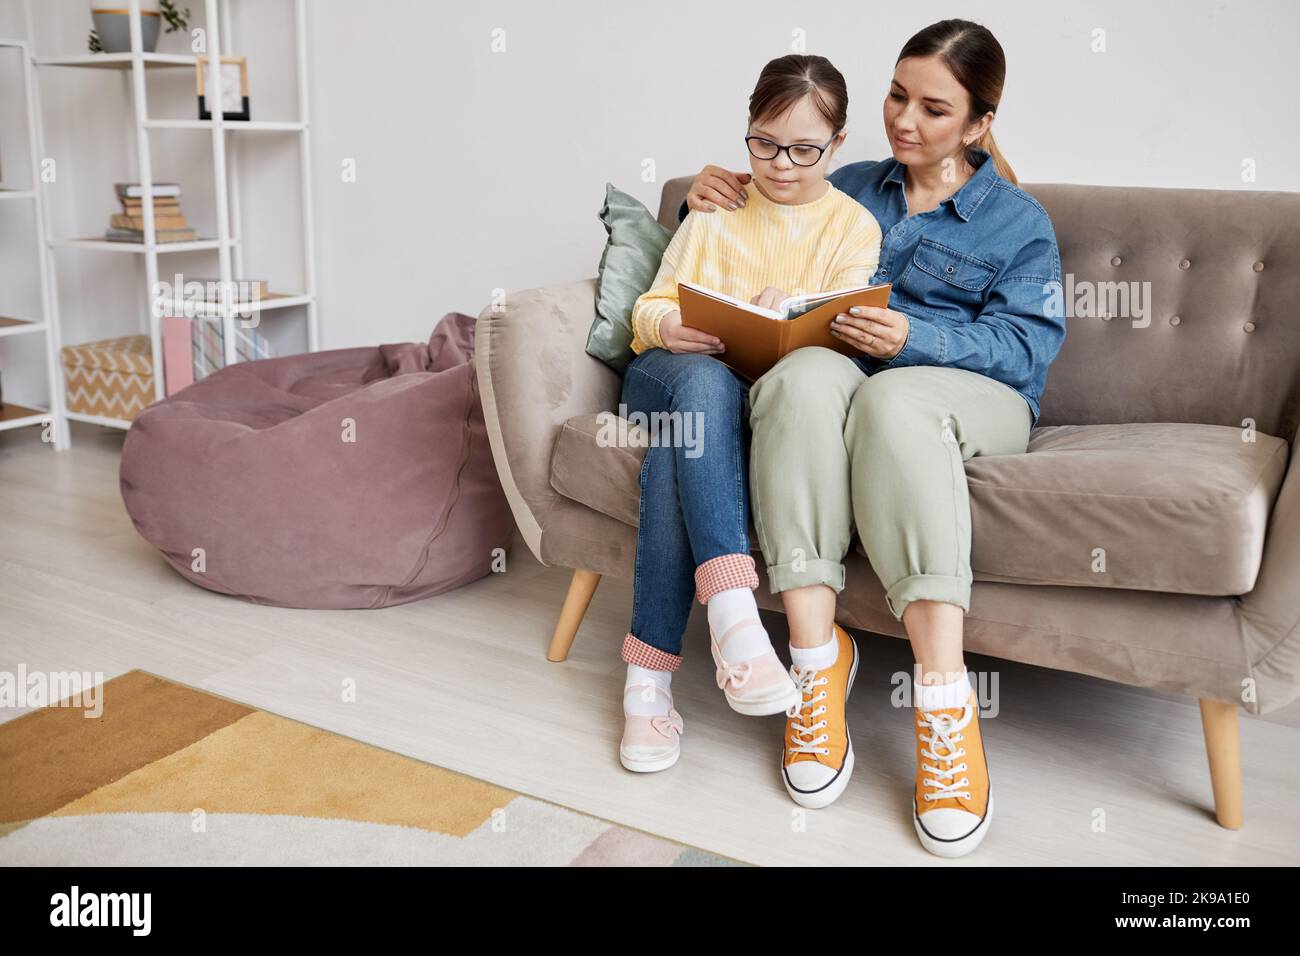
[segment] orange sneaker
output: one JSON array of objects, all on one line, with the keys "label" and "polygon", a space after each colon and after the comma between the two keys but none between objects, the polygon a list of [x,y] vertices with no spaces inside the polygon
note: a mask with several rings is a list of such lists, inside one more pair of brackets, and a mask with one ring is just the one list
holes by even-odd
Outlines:
[{"label": "orange sneaker", "polygon": [[853,770],[854,757],[846,719],[846,704],[856,673],[858,658],[856,643],[837,623],[833,631],[839,646],[835,664],[823,671],[791,667],[790,673],[802,695],[801,703],[788,711],[782,755],[782,777],[790,797],[800,806],[817,809],[830,805],[844,791]]},{"label": "orange sneaker", "polygon": [[948,858],[964,856],[976,848],[987,833],[993,811],[993,800],[985,753],[978,721],[978,703],[973,688],[965,707],[927,711],[914,707],[915,730],[917,741],[917,769],[914,805],[914,824],[922,845],[931,853]]}]

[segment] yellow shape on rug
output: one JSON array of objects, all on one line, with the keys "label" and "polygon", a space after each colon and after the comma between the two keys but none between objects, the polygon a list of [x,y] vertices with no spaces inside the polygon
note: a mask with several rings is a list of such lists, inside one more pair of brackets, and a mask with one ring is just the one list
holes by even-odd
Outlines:
[{"label": "yellow shape on rug", "polygon": [[512,791],[260,710],[244,717],[175,752],[157,760],[58,809],[51,816],[128,812],[179,812],[284,814],[408,826],[463,837],[516,796]]}]

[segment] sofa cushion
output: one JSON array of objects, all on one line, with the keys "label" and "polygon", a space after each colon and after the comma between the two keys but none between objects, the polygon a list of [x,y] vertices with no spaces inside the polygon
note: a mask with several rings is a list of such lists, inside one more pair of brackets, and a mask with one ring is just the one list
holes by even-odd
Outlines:
[{"label": "sofa cushion", "polygon": [[[1277,438],[1257,433],[1246,441],[1241,428],[1175,423],[1128,424],[1042,427],[1033,430],[1026,455],[974,457],[965,463],[972,508],[972,568],[976,579],[1030,584],[1092,586],[1220,596],[1244,594],[1252,590],[1260,564],[1267,519],[1287,464],[1288,444]],[[646,434],[609,414],[573,417],[563,425],[553,451],[550,483],[559,493],[630,525],[638,523],[639,472],[645,449],[632,443]],[[613,440],[609,422],[621,423],[630,441]]]},{"label": "sofa cushion", "polygon": [[598,214],[609,236],[598,266],[595,307],[597,313],[589,332],[585,351],[620,372],[635,358],[631,346],[634,335],[630,317],[637,300],[653,283],[671,236],[669,230],[659,224],[645,206],[629,194],[607,183],[605,203]]}]

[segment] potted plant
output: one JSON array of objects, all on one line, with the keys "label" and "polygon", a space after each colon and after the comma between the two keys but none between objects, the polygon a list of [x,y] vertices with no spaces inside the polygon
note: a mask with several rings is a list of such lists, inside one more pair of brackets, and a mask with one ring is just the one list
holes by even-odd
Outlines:
[{"label": "potted plant", "polygon": [[[130,52],[130,12],[123,0],[89,0],[94,26],[89,35],[88,46],[91,52]],[[190,8],[179,10],[175,5],[175,0],[140,0],[142,46],[143,52],[153,52],[156,48],[162,22],[166,21],[166,33],[189,29]]]}]

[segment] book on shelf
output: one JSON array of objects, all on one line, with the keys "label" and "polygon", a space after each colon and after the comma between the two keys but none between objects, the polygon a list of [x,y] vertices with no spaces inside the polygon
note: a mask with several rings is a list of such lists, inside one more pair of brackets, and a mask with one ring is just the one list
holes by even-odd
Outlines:
[{"label": "book on shelf", "polygon": [[[113,214],[110,221],[111,228],[142,231],[145,227],[144,217],[124,214]],[[156,230],[181,229],[189,228],[184,215],[160,215],[155,211],[154,224]]]},{"label": "book on shelf", "polygon": [[[189,241],[197,239],[197,232],[191,228],[183,229],[155,229],[155,238],[158,243]],[[105,239],[109,241],[117,241],[141,243],[145,241],[145,234],[143,229],[126,229],[111,227],[105,232]]]},{"label": "book on shelf", "polygon": [[[153,201],[154,208],[179,207],[179,196],[161,197],[156,196]],[[143,208],[144,203],[142,198],[123,198],[119,196],[119,201],[125,209],[136,209]]]},{"label": "book on shelf", "polygon": [[[121,200],[135,199],[140,200],[143,196],[143,185],[139,183],[115,183],[114,188],[117,195]],[[161,197],[178,197],[180,193],[180,186],[176,183],[153,183],[153,195],[155,200]]]},{"label": "book on shelf", "polygon": [[688,281],[680,281],[678,285],[679,308],[683,325],[710,333],[722,340],[726,349],[715,357],[751,381],[757,379],[791,351],[805,346],[821,346],[835,350],[852,358],[860,356],[862,352],[831,334],[830,324],[834,316],[855,306],[887,307],[892,284],[888,283],[790,296],[773,309],[764,308]]},{"label": "book on shelf", "polygon": [[[233,302],[251,302],[268,298],[270,294],[268,281],[232,278],[234,297]],[[203,289],[203,301],[213,303],[220,303],[222,296],[222,290],[219,278],[197,278],[188,281],[200,283]]]},{"label": "book on shelf", "polygon": [[[188,224],[181,210],[179,200],[180,186],[174,183],[154,183],[155,194],[152,204],[156,241],[160,243],[190,241],[197,238],[197,234]],[[105,234],[106,240],[140,243],[145,241],[145,211],[139,183],[118,183],[113,187],[124,211],[111,215],[109,227]]]},{"label": "book on shelf", "polygon": [[[155,202],[152,207],[155,215],[182,215],[179,203],[174,201]],[[139,203],[124,202],[122,205],[123,213],[127,215],[142,217],[145,211],[143,204]]]}]

